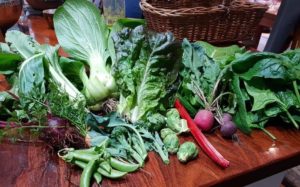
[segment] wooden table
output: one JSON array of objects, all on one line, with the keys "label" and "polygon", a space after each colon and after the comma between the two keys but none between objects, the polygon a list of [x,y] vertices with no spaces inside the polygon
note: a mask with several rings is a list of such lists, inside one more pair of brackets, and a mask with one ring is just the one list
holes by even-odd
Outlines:
[{"label": "wooden table", "polygon": [[[185,165],[180,163],[175,156],[170,156],[170,165],[165,165],[156,154],[150,153],[144,168],[135,173],[129,174],[123,179],[115,181],[109,180],[104,180],[101,186],[128,186],[137,187],[141,186],[146,187],[160,186],[177,187],[210,186],[229,186],[234,187],[241,186],[272,175],[279,172],[300,164],[300,131],[293,130],[279,126],[274,126],[266,128],[276,136],[278,140],[274,142],[261,131],[254,131],[250,137],[238,132],[240,143],[234,143],[230,140],[225,140],[217,133],[206,135],[208,139],[220,152],[226,158],[231,162],[230,167],[226,169],[222,169],[214,163],[201,151],[197,159]],[[3,142],[0,146],[0,187],[65,187],[78,186],[81,170],[73,166],[68,165],[61,160],[43,143],[7,143]],[[30,19],[31,25],[30,32],[40,43],[56,43],[54,32],[47,28],[45,20],[39,17],[33,17]],[[180,140],[192,140],[192,137],[184,137]]]}]

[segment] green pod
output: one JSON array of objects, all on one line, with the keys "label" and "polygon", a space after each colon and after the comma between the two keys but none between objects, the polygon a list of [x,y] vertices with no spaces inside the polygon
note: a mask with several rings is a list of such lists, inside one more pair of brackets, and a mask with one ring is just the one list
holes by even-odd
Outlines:
[{"label": "green pod", "polygon": [[100,184],[102,180],[102,175],[100,173],[96,172],[94,172],[93,176],[95,180],[98,184]]},{"label": "green pod", "polygon": [[112,168],[111,167],[110,162],[108,161],[102,161],[99,165],[99,167],[106,171],[106,172],[110,173]]},{"label": "green pod", "polygon": [[73,156],[73,159],[76,160],[80,160],[86,162],[90,162],[88,161],[99,159],[99,155],[96,155],[88,153],[72,152]]},{"label": "green pod", "polygon": [[[93,175],[93,177],[96,181],[98,184],[102,181],[102,177],[100,173],[96,171],[95,171]],[[86,163],[82,161],[76,160],[75,159],[74,164],[83,169],[87,166],[87,163]]]},{"label": "green pod", "polygon": [[99,154],[95,151],[95,147],[91,147],[93,148],[85,149],[74,150],[75,153],[88,154],[93,154],[91,155]]},{"label": "green pod", "polygon": [[137,164],[126,162],[121,161],[112,157],[110,159],[110,163],[112,167],[113,168],[120,171],[125,172],[131,172],[136,171],[139,167],[139,165]]},{"label": "green pod", "polygon": [[130,152],[130,154],[134,160],[138,162],[139,166],[142,167],[144,166],[144,160],[137,152],[132,149]]},{"label": "green pod", "polygon": [[119,170],[112,169],[110,173],[109,173],[101,168],[100,166],[97,170],[97,172],[98,172],[102,175],[108,178],[113,179],[117,179],[122,177],[126,175],[127,173],[128,172],[117,171]]},{"label": "green pod", "polygon": [[81,175],[80,182],[80,187],[90,187],[90,182],[92,175],[93,174],[95,169],[96,169],[97,160],[93,160],[89,161],[87,165],[86,164],[86,168],[85,166]]}]

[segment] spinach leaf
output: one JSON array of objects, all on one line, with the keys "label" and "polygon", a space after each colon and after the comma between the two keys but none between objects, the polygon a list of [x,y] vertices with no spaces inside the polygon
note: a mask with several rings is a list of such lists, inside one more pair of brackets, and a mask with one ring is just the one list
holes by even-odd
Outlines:
[{"label": "spinach leaf", "polygon": [[250,118],[249,120],[249,115],[246,108],[246,104],[244,98],[241,87],[240,86],[240,79],[236,74],[233,78],[231,88],[232,86],[232,89],[236,95],[237,109],[237,110],[234,116],[234,120],[239,129],[245,133],[250,133],[251,131],[251,126],[252,126]]},{"label": "spinach leaf", "polygon": [[231,61],[235,60],[237,54],[241,54],[245,52],[245,48],[241,48],[237,45],[233,45],[226,47],[217,47],[210,44],[206,42],[200,41],[199,41],[195,44],[202,46],[205,51],[206,54],[222,67],[224,67],[230,63]]},{"label": "spinach leaf", "polygon": [[257,111],[262,109],[266,107],[266,105],[270,104],[271,103],[279,103],[280,101],[272,91],[268,89],[259,89],[252,86],[245,82],[246,89],[249,94],[250,95],[252,96],[254,101],[253,100],[253,105],[251,111]]},{"label": "spinach leaf", "polygon": [[262,59],[256,62],[253,67],[252,67],[246,72],[240,75],[243,79],[248,80],[250,80],[255,77],[269,78],[276,79],[288,79],[288,77],[287,72],[285,68],[281,63],[282,59],[276,58],[265,58],[267,59]]}]

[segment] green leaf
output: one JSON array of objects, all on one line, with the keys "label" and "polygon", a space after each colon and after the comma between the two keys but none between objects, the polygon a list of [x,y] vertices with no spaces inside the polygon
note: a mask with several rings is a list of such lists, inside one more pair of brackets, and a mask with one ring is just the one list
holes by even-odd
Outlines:
[{"label": "green leaf", "polygon": [[228,64],[235,59],[236,54],[241,54],[245,52],[245,48],[241,48],[237,45],[233,45],[225,47],[217,47],[210,44],[206,42],[200,41],[196,42],[196,43],[204,48],[206,54],[222,67],[226,66]]},{"label": "green leaf", "polygon": [[10,48],[7,43],[1,43],[0,41],[0,53],[12,53],[12,50],[11,52]]},{"label": "green leaf", "polygon": [[245,133],[250,133],[251,131],[251,125],[249,117],[247,111],[245,102],[243,99],[243,95],[240,86],[240,80],[238,76],[234,76],[233,79],[232,84],[232,88],[235,94],[236,94],[237,110],[234,116],[234,120],[239,129],[243,131]]},{"label": "green leaf", "polygon": [[125,27],[133,29],[138,26],[146,24],[144,19],[126,18],[120,18],[122,19],[118,19],[113,25],[111,29],[110,36],[108,42],[108,48],[110,52],[111,60],[112,58],[112,65],[115,63],[116,59],[116,54],[114,46],[114,43],[112,39],[113,35],[125,28]]},{"label": "green leaf", "polygon": [[63,5],[57,9],[54,15],[54,25],[57,37],[60,44],[67,53],[72,57],[82,61],[89,62],[91,58],[95,58],[99,54],[105,63],[109,55],[107,48],[107,42],[109,31],[105,23],[105,19],[101,15],[99,11],[91,2],[82,0],[67,0]]},{"label": "green leaf", "polygon": [[252,84],[251,86],[247,83],[245,82],[246,89],[250,96],[251,95],[253,97],[254,101],[253,100],[253,105],[251,111],[257,111],[262,109],[266,107],[266,105],[273,103],[279,103],[280,101],[273,92],[268,89],[259,89],[255,87]]},{"label": "green leaf", "polygon": [[55,83],[62,93],[63,92],[64,92],[68,94],[70,99],[73,100],[85,100],[83,95],[81,93],[67,78],[63,73],[59,63],[58,51],[59,47],[58,45],[54,47],[53,47],[49,45],[45,45],[41,46],[41,48],[42,52],[43,50],[45,54],[45,59],[48,64],[48,66],[49,72],[51,76],[51,80]]},{"label": "green leaf", "polygon": [[105,144],[105,142],[109,139],[108,136],[103,135],[97,132],[92,130],[93,131],[89,131],[88,134],[90,138],[91,142],[91,146],[94,147],[100,146],[104,144]]},{"label": "green leaf", "polygon": [[24,95],[26,96],[31,93],[38,91],[40,95],[41,94],[45,93],[45,86],[44,75],[45,77],[44,70],[43,61],[44,55],[42,52],[41,54],[37,54],[31,57],[24,61],[20,68],[19,77],[19,95]]},{"label": "green leaf", "polygon": [[197,98],[196,102],[200,103],[204,107],[208,107],[207,104],[211,104],[214,98],[215,94],[216,93],[212,93],[216,91],[214,88],[216,87],[221,78],[225,74],[221,70],[219,64],[215,62],[212,58],[207,55],[204,48],[198,43],[191,44],[185,39],[182,44],[182,48],[184,49],[183,56],[183,63],[185,66],[184,70],[180,74],[183,80],[182,81],[182,85],[180,89],[180,94],[191,101],[193,97],[197,96],[199,92],[194,85],[196,84],[202,92],[208,103],[206,104],[203,100],[205,99],[201,98],[201,100]]},{"label": "green leaf", "polygon": [[279,58],[279,55],[273,54],[274,53],[262,52],[256,53],[246,53],[242,55],[231,63],[232,65],[232,70],[236,73],[241,74],[246,72],[252,67],[260,60],[265,59],[267,59],[272,58],[270,59],[276,58],[274,59]]},{"label": "green leaf", "polygon": [[83,75],[81,74],[85,73],[86,69],[85,68],[84,63],[79,61],[64,57],[61,57],[59,61],[60,66],[64,75],[80,90],[84,89],[83,88]]},{"label": "green leaf", "polygon": [[279,100],[283,103],[284,103],[287,108],[289,108],[293,106],[295,106],[295,107],[299,106],[299,105],[296,95],[290,90],[286,90],[284,91],[280,91],[276,92],[276,95]]},{"label": "green leaf", "polygon": [[91,127],[94,131],[101,132],[102,132],[102,128],[103,128],[107,127],[110,121],[109,117],[105,117],[96,115],[92,113],[88,113],[87,117],[86,118],[86,122],[87,126]]},{"label": "green leaf", "polygon": [[167,104],[163,103],[172,97],[176,91],[176,83],[179,67],[180,57],[181,51],[179,43],[177,43],[171,33],[154,33],[148,32],[141,26],[139,26],[134,29],[125,29],[113,37],[117,56],[117,60],[113,67],[115,79],[121,94],[118,111],[129,118],[133,123],[140,120],[146,120],[146,114],[149,112],[157,113],[161,110],[165,110]]},{"label": "green leaf", "polygon": [[287,79],[287,75],[288,76],[285,68],[281,63],[282,59],[278,58],[265,58],[267,59],[262,59],[256,62],[254,66],[252,67],[246,72],[240,75],[243,79],[247,80],[251,80],[254,77],[258,77],[276,79]]},{"label": "green leaf", "polygon": [[80,75],[84,85],[83,92],[90,106],[99,104],[99,102],[104,100],[111,96],[116,91],[116,85],[113,77],[110,72],[111,61],[108,46],[109,30],[102,15],[100,13],[98,8],[94,6],[91,2],[83,0],[67,0],[63,5],[57,9],[54,15],[54,26],[59,43],[66,52],[73,58],[86,63],[89,67],[89,76],[83,71],[81,71]]},{"label": "green leaf", "polygon": [[4,53],[0,52],[0,74],[2,74],[6,75],[11,74],[17,71],[19,64],[22,61],[22,57],[20,55],[11,53]]},{"label": "green leaf", "polygon": [[9,31],[6,33],[6,37],[5,40],[10,46],[11,50],[18,53],[25,59],[27,59],[31,57],[35,54],[39,52],[40,45],[30,36],[23,33],[22,32],[13,30],[14,31]]}]

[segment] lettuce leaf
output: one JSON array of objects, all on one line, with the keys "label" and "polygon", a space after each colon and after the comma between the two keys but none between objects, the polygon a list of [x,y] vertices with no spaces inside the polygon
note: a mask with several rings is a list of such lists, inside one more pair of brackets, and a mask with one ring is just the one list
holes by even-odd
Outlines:
[{"label": "lettuce leaf", "polygon": [[116,61],[113,67],[113,74],[120,92],[120,102],[118,108],[118,112],[134,123],[141,120],[145,120],[148,112],[156,113],[164,111],[172,101],[172,97],[177,90],[176,81],[178,76],[178,72],[180,67],[181,53],[180,43],[176,42],[172,34],[170,33],[152,33],[145,30],[143,26],[139,26],[134,29],[125,29],[113,36],[113,41],[115,45],[116,57]]}]

